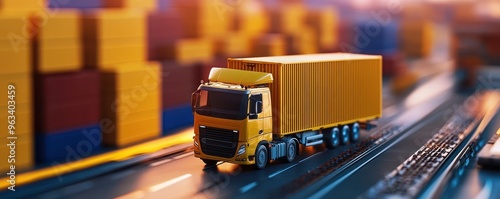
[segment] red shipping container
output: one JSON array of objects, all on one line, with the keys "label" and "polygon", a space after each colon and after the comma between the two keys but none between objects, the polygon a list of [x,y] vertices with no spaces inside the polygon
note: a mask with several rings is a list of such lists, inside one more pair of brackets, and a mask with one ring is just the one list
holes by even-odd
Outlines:
[{"label": "red shipping container", "polygon": [[99,90],[100,80],[99,73],[94,70],[86,70],[79,72],[66,73],[48,74],[35,74],[35,91],[37,96],[35,100],[45,102],[52,100],[64,98],[73,98],[73,97],[90,95],[92,96],[99,95]]},{"label": "red shipping container", "polygon": [[35,74],[35,131],[39,134],[50,134],[80,127],[94,124],[99,122],[100,110],[100,81],[99,72],[92,70],[72,73],[50,74],[43,75],[39,74]]},{"label": "red shipping container", "polygon": [[39,107],[35,115],[35,120],[36,132],[39,134],[52,134],[58,132],[69,130],[74,128],[78,128],[98,123],[100,114],[99,107],[100,103],[98,97],[94,96],[84,96],[87,102],[83,103],[77,103],[63,106],[49,107],[37,106]]},{"label": "red shipping container", "polygon": [[164,60],[168,58],[168,48],[171,48],[177,40],[181,39],[183,35],[183,30],[180,16],[177,12],[173,11],[163,12],[150,13],[148,17],[148,57],[149,60]]},{"label": "red shipping container", "polygon": [[162,62],[163,96],[163,109],[172,108],[191,103],[190,100],[191,93],[195,91],[199,85],[201,79],[200,76],[200,65],[181,65],[177,63],[173,62]]}]

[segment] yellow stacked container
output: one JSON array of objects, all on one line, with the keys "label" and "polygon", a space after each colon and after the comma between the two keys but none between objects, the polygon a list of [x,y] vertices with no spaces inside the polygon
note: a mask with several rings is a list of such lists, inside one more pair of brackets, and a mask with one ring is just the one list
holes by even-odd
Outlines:
[{"label": "yellow stacked container", "polygon": [[159,137],[161,134],[161,88],[162,90],[160,64],[155,62],[139,62],[137,63],[118,64],[117,67],[106,69],[102,71],[102,86],[101,93],[102,97],[101,106],[101,110],[103,119],[111,121],[112,128],[103,129],[103,143],[107,145],[118,146],[124,146],[143,141]]},{"label": "yellow stacked container", "polygon": [[173,48],[167,52],[172,59],[182,64],[206,63],[208,63],[212,61],[216,51],[214,43],[212,39],[206,38],[200,38],[196,39],[183,39],[176,41]]},{"label": "yellow stacked container", "polygon": [[291,34],[288,38],[289,48],[288,50],[289,54],[310,54],[317,53],[318,51],[318,39],[316,36],[315,32],[312,28],[308,27],[304,27],[300,33]]},{"label": "yellow stacked container", "polygon": [[43,16],[37,15],[32,15],[32,23],[35,24],[37,35],[34,41],[35,55],[34,53],[35,66],[36,72],[43,74],[48,73],[78,71],[83,67],[83,56],[81,38],[81,15],[79,11],[66,9],[68,10],[61,10],[56,13],[51,13],[51,17],[48,19],[43,19]]},{"label": "yellow stacked container", "polygon": [[34,11],[39,10],[43,10],[46,6],[46,4],[47,0],[0,0],[0,11],[11,11],[19,13],[20,12]]},{"label": "yellow stacked container", "polygon": [[239,32],[246,35],[251,38],[255,38],[262,34],[264,34],[270,30],[270,22],[268,14],[265,11],[262,4],[257,1],[240,1],[241,5],[236,8],[235,13],[235,17],[236,21],[235,22],[236,26],[235,29]]},{"label": "yellow stacked container", "polygon": [[215,38],[222,39],[231,28],[234,19],[232,10],[233,8],[223,1],[215,0],[176,0],[174,7],[178,8],[181,15],[185,36],[193,38]]},{"label": "yellow stacked container", "polygon": [[276,56],[285,55],[286,53],[286,48],[287,50],[285,38],[283,35],[279,34],[267,34],[257,38],[252,48],[252,56]]},{"label": "yellow stacked container", "polygon": [[136,9],[155,10],[157,7],[157,0],[106,0],[105,3],[107,7],[111,7],[130,8]]},{"label": "yellow stacked container", "polygon": [[402,50],[406,55],[416,57],[424,57],[428,56],[431,52],[433,43],[434,27],[431,21],[427,20],[406,20],[401,23],[400,36],[401,42],[400,40]]},{"label": "yellow stacked container", "polygon": [[246,57],[250,55],[251,51],[251,41],[250,37],[243,33],[237,32],[232,32],[226,36],[224,40],[217,42],[217,54],[224,57]]},{"label": "yellow stacked container", "polygon": [[107,67],[114,67],[121,63],[138,62],[146,60],[146,26],[145,13],[137,10],[110,9],[91,12],[85,15],[84,20],[85,64],[87,67],[104,69]]},{"label": "yellow stacked container", "polygon": [[[0,99],[0,131],[5,132],[0,137],[0,156],[5,162],[0,165],[0,172],[8,171],[12,162],[8,162],[9,157],[11,150],[7,145],[10,141],[7,136],[16,137],[15,142],[15,167],[17,171],[29,168],[33,166],[33,138],[32,87],[31,64],[30,57],[31,51],[29,38],[23,37],[22,32],[26,25],[27,16],[22,14],[8,14],[0,12],[0,24],[2,24],[2,29],[0,29],[0,60],[2,60],[2,64],[0,64]],[[9,135],[8,123],[8,119],[15,120],[15,124],[14,134]],[[12,99],[8,98],[8,85],[13,85],[15,93],[11,93]],[[15,118],[8,118],[12,115],[9,112],[9,101],[15,101],[15,107],[10,107]]]},{"label": "yellow stacked container", "polygon": [[288,34],[297,34],[301,32],[306,23],[307,13],[306,6],[302,4],[298,3],[292,4],[283,4],[279,9],[272,11],[272,26],[273,32],[278,32]]},{"label": "yellow stacked container", "polygon": [[339,18],[338,13],[336,9],[332,7],[327,7],[317,10],[311,10],[308,14],[307,20],[309,25],[314,29],[315,33],[315,37],[317,38],[318,46],[321,50],[326,51],[330,51],[336,48],[338,43],[338,36]]}]

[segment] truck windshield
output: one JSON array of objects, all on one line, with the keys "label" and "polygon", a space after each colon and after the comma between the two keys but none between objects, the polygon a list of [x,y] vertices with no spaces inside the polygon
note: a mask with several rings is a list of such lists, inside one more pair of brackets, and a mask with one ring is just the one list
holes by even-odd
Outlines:
[{"label": "truck windshield", "polygon": [[243,93],[219,91],[213,90],[201,90],[199,94],[198,100],[195,111],[199,114],[209,116],[227,119],[241,120],[246,118],[247,112],[248,94]]}]

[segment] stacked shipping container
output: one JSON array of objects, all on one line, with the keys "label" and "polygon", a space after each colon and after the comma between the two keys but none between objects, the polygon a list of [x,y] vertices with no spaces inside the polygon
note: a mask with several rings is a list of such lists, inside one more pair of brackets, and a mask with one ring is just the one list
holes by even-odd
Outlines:
[{"label": "stacked shipping container", "polygon": [[[2,90],[0,97],[0,127],[4,133],[0,142],[0,157],[6,161],[11,153],[10,140],[6,139],[7,136],[17,137],[15,146],[16,156],[15,168],[20,170],[29,168],[33,166],[34,159],[33,150],[33,114],[31,62],[31,46],[27,35],[22,34],[26,27],[25,21],[28,20],[28,16],[25,12],[25,6],[32,7],[29,3],[25,5],[17,4],[17,1],[1,1],[0,6],[0,23],[2,27],[0,30],[0,60],[2,60],[2,64],[0,64],[0,86]],[[7,91],[9,85],[15,86],[13,97],[9,98],[9,94]],[[10,165],[5,162],[0,165],[0,171],[7,171]],[[10,132],[8,126],[10,120],[15,121],[14,128]],[[11,13],[5,11],[18,9],[23,11]],[[14,120],[8,116],[15,116]],[[7,101],[15,101],[11,104]],[[8,113],[10,109],[12,114]]]}]

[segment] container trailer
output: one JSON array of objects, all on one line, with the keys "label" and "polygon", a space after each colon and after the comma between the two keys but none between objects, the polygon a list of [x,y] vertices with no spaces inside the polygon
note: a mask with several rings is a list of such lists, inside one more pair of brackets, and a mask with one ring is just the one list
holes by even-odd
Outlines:
[{"label": "container trailer", "polygon": [[323,144],[329,148],[358,141],[360,134],[360,123],[381,118],[382,110],[382,77],[381,56],[344,53],[319,54],[244,58],[228,58],[226,68],[212,68],[209,75],[208,82],[202,83],[192,96],[192,108],[194,116],[194,154],[208,165],[214,165],[220,161],[246,165],[254,164],[259,169],[264,168],[270,160],[280,159],[291,163],[299,153],[299,145],[308,146]]}]

